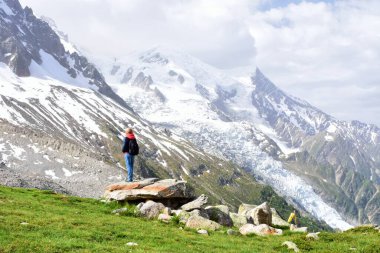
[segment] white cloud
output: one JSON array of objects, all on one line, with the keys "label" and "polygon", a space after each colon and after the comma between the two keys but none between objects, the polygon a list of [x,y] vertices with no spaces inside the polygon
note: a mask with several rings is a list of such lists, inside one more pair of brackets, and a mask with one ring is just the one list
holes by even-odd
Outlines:
[{"label": "white cloud", "polygon": [[325,111],[341,119],[351,120],[356,119],[380,125],[380,120],[374,112],[380,112],[380,36],[377,31],[380,31],[380,1],[338,1],[334,3],[309,3],[291,4],[283,8],[272,9],[265,12],[258,12],[250,17],[250,31],[256,42],[257,54],[256,61],[264,73],[269,76],[272,81],[288,92],[306,100]]},{"label": "white cloud", "polygon": [[[51,0],[21,0],[24,5],[30,5],[38,15],[45,15],[54,19],[60,29],[69,34],[69,38],[76,44],[99,56],[107,56],[111,57],[124,55],[133,50],[145,50],[158,45],[181,49],[219,67],[232,67],[251,64],[255,61],[263,72],[277,85],[287,92],[305,100],[340,119],[355,119],[380,125],[379,113],[380,109],[380,73],[380,34],[380,0],[330,0],[325,2],[293,0],[294,4],[287,4],[290,0],[283,1],[265,0],[185,0],[55,0],[53,5]],[[268,6],[286,6],[282,7],[268,9]],[[263,4],[267,6],[264,11]]]}]

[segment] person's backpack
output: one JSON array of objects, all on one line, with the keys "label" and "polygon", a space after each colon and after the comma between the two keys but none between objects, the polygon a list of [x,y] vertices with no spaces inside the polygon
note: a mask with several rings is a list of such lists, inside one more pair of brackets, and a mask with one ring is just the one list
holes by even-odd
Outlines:
[{"label": "person's backpack", "polygon": [[138,155],[139,153],[139,147],[137,143],[136,139],[130,139],[129,142],[128,153],[131,155]]}]

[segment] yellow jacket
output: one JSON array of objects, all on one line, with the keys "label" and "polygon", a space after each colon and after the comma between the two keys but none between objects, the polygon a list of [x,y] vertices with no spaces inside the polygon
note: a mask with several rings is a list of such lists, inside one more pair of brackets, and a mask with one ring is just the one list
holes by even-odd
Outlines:
[{"label": "yellow jacket", "polygon": [[289,217],[288,219],[288,223],[289,223],[294,219],[295,224],[297,221],[296,214],[293,212],[292,212]]}]

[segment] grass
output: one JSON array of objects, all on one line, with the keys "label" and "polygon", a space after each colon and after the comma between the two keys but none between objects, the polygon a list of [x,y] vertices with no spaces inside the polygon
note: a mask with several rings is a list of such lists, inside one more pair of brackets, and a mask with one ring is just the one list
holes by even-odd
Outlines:
[{"label": "grass", "polygon": [[[175,220],[168,224],[163,223],[156,220],[148,220],[134,216],[134,206],[128,206],[130,211],[122,215],[111,214],[112,210],[122,207],[115,203],[106,204],[97,200],[80,198],[56,194],[50,191],[43,191],[32,189],[9,188],[0,186],[0,252],[159,252],[289,252],[285,247],[281,246],[282,242],[289,240],[295,242],[301,251],[320,252],[380,252],[380,232],[368,227],[356,229],[343,233],[337,233],[321,232],[319,241],[309,241],[305,238],[305,234],[294,234],[285,230],[283,236],[260,237],[256,236],[227,236],[225,230],[210,232],[210,236],[198,235],[195,230],[181,229]],[[129,242],[134,242],[139,245],[133,247],[125,245]]]}]

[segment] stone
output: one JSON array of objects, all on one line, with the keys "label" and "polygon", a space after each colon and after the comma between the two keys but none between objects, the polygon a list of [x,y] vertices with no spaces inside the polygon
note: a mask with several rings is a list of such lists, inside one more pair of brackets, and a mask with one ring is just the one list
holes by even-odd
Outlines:
[{"label": "stone", "polygon": [[286,241],[282,243],[282,246],[287,246],[288,249],[293,250],[295,251],[293,252],[298,252],[300,251],[295,243],[290,241]]},{"label": "stone", "polygon": [[228,206],[224,205],[218,205],[214,206],[208,206],[205,208],[206,210],[209,209],[217,209],[224,213],[228,215],[230,213],[229,208]]},{"label": "stone", "polygon": [[170,216],[172,214],[171,209],[172,208],[166,207],[165,207],[162,212],[164,214],[166,214]]},{"label": "stone", "polygon": [[147,202],[142,205],[138,211],[138,213],[142,216],[149,218],[149,219],[158,217],[160,213],[165,207],[162,203],[157,203],[153,201],[149,200]]},{"label": "stone", "polygon": [[272,213],[268,203],[266,202],[265,202],[248,212],[248,216],[252,218],[255,225],[265,224],[269,226],[272,224]]},{"label": "stone", "polygon": [[271,208],[272,218],[272,225],[279,226],[285,226],[289,227],[290,225],[289,223],[282,219],[280,215],[278,213],[275,208]]},{"label": "stone", "polygon": [[196,199],[192,201],[181,206],[181,209],[185,211],[191,211],[195,209],[200,209],[203,205],[207,203],[208,199],[208,197],[203,194]]},{"label": "stone", "polygon": [[197,231],[198,234],[207,235],[209,235],[207,230],[201,229]]},{"label": "stone", "polygon": [[208,219],[206,219],[200,216],[191,216],[186,223],[186,227],[194,229],[202,229],[216,231],[214,230],[220,229],[221,225],[215,222]]},{"label": "stone", "polygon": [[260,236],[273,235],[282,235],[282,230],[273,228],[265,224],[261,224],[256,226],[252,224],[245,224],[247,225],[243,225],[239,230],[239,231],[242,235],[246,235],[255,234]]},{"label": "stone", "polygon": [[128,246],[132,246],[130,247],[137,246],[138,246],[138,244],[134,242],[129,242],[125,244]]},{"label": "stone", "polygon": [[113,192],[111,191],[120,190],[140,189],[146,186],[154,183],[154,182],[158,181],[158,178],[149,178],[141,181],[131,182],[121,182],[109,185],[106,187],[106,191]]},{"label": "stone", "polygon": [[188,212],[181,210],[181,212],[177,215],[179,218],[179,223],[184,224],[186,224],[188,220],[191,216],[192,215]]},{"label": "stone", "polygon": [[240,205],[238,210],[238,214],[241,215],[247,216],[249,214],[247,213],[258,206],[256,205],[244,204],[244,203]]},{"label": "stone", "polygon": [[233,222],[228,213],[229,213],[228,207],[224,206],[227,208],[221,207],[221,209],[219,205],[219,207],[210,206],[206,208],[207,213],[210,218],[210,220],[214,221],[224,226],[230,227],[233,226]]},{"label": "stone", "polygon": [[238,213],[230,213],[229,215],[233,223],[233,226],[237,227],[238,228],[239,228],[244,225],[248,223],[248,221],[246,217],[247,216],[236,214]]},{"label": "stone", "polygon": [[319,236],[317,235],[321,232],[317,232],[315,233],[308,233],[306,236],[307,239],[310,240],[319,240]]},{"label": "stone", "polygon": [[158,220],[168,223],[171,219],[173,217],[169,215],[164,213],[160,213],[162,214],[159,214],[158,219]]},{"label": "stone", "polygon": [[117,214],[126,213],[128,210],[128,208],[122,208],[114,210],[113,209],[112,214]]},{"label": "stone", "polygon": [[194,209],[193,211],[189,212],[190,214],[190,216],[200,216],[207,219],[210,219],[209,215],[207,211],[208,210],[202,209]]},{"label": "stone", "polygon": [[178,203],[185,203],[189,201],[195,197],[193,190],[190,186],[187,185],[186,181],[177,180],[173,179],[167,179],[158,181],[154,178],[152,179],[148,179],[141,181],[126,183],[128,182],[120,183],[108,186],[104,194],[104,198],[107,200],[126,201],[151,200],[159,200],[162,202],[166,201],[166,202],[178,205]]},{"label": "stone", "polygon": [[309,228],[306,227],[299,227],[295,226],[292,224],[291,223],[290,230],[292,232],[307,233],[307,229]]},{"label": "stone", "polygon": [[232,229],[228,229],[226,233],[227,233],[227,234],[232,236],[233,235],[238,235],[238,232]]}]

